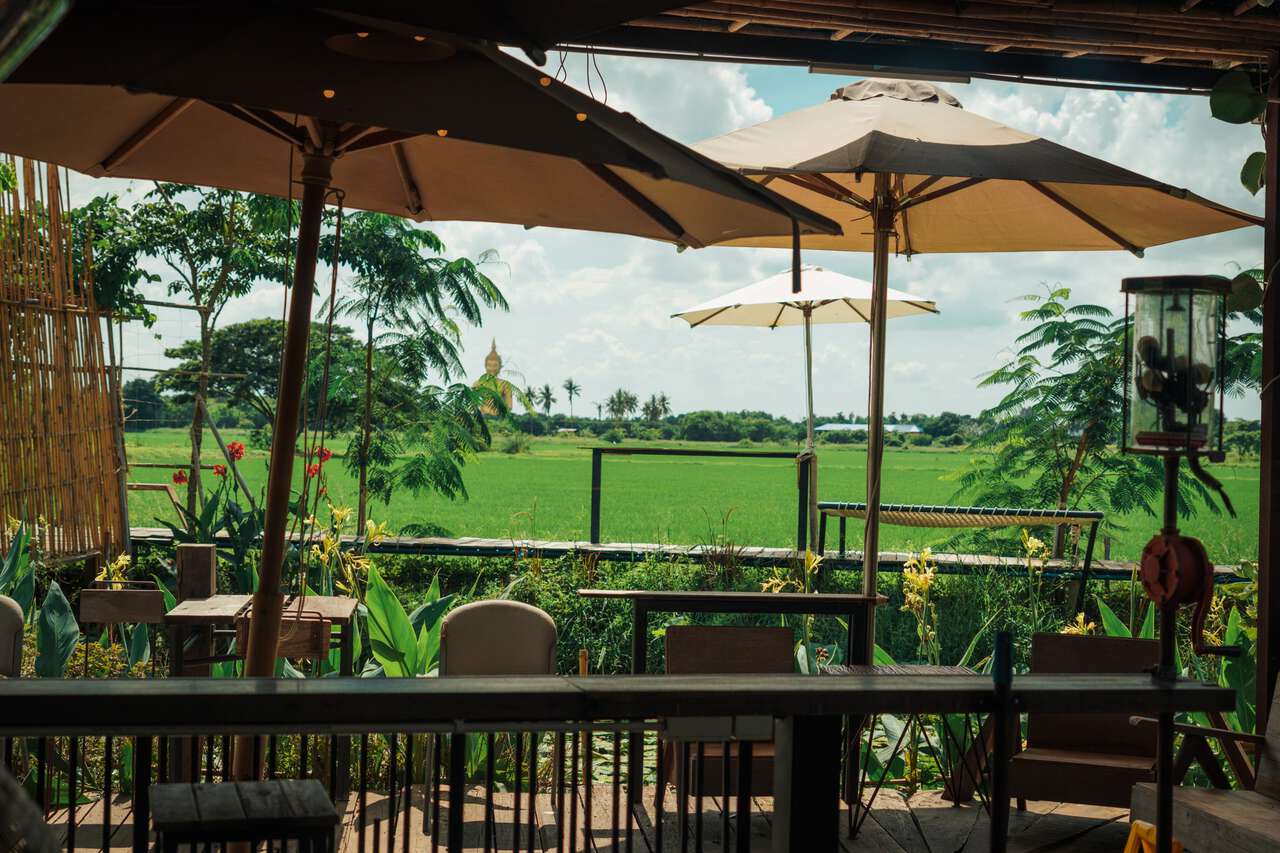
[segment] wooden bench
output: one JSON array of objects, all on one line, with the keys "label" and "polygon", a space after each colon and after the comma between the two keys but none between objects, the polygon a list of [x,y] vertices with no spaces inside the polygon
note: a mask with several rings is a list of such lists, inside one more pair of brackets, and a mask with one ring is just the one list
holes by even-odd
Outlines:
[{"label": "wooden bench", "polygon": [[[1223,727],[1209,728],[1179,724],[1174,728],[1183,738],[1174,766],[1175,783],[1182,779],[1193,762],[1200,763],[1216,788],[1207,789],[1178,787],[1174,789],[1174,837],[1193,853],[1240,851],[1247,853],[1280,850],[1280,689],[1279,685],[1274,696],[1265,735],[1234,731]],[[1134,785],[1131,798],[1131,819],[1154,821],[1156,810],[1156,788],[1153,783]],[[1219,740],[1242,788],[1237,790],[1225,790],[1228,781],[1208,743],[1209,738]],[[1240,746],[1246,744],[1258,749],[1257,764],[1252,767]],[[1154,719],[1134,718],[1136,724],[1153,727]]]},{"label": "wooden bench", "polygon": [[182,784],[174,783],[151,785],[150,790],[152,821],[157,834],[157,849],[163,853],[174,853],[182,846],[195,850],[197,844],[222,844],[225,851],[231,842],[279,842],[279,850],[300,853],[330,853],[333,849],[339,817],[320,782],[314,779]]},{"label": "wooden bench", "polygon": [[[1071,525],[1089,529],[1082,563],[1081,583],[1077,610],[1083,610],[1083,602],[1093,558],[1098,526],[1106,518],[1103,512],[1085,510],[894,504],[880,504],[880,523],[914,527],[941,528],[974,528],[1020,526]],[[851,518],[866,519],[866,502],[818,502],[819,524],[818,553],[825,553],[827,518],[834,517],[839,519],[838,556],[845,557],[847,544],[847,520]]]}]

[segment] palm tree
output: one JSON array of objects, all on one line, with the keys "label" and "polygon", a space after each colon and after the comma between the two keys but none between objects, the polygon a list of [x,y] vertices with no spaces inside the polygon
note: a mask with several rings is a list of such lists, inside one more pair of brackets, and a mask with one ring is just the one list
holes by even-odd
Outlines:
[{"label": "palm tree", "polygon": [[572,378],[567,378],[563,384],[562,387],[566,394],[567,400],[570,410],[570,416],[573,417],[573,403],[575,398],[581,394],[581,386],[576,383]]},{"label": "palm tree", "polygon": [[669,399],[665,393],[659,393],[656,400],[658,416],[657,420],[672,414],[672,410]]},{"label": "palm tree", "polygon": [[661,416],[659,408],[658,399],[656,395],[651,395],[649,399],[641,406],[642,419],[652,422],[659,420]]},{"label": "palm tree", "polygon": [[[459,357],[460,331],[458,319],[473,325],[481,325],[483,307],[507,309],[507,302],[495,284],[479,270],[479,265],[497,258],[493,251],[484,251],[475,261],[465,258],[450,260],[442,257],[446,247],[436,234],[398,217],[372,212],[361,212],[347,216],[339,248],[341,262],[355,272],[354,293],[337,301],[336,312],[363,320],[366,337],[362,423],[355,455],[359,476],[357,530],[364,530],[369,492],[368,474],[373,426],[375,349],[387,353],[401,372],[419,381],[432,369],[446,381],[462,371]],[[320,251],[327,256],[333,252],[335,238],[327,234]],[[379,334],[378,327],[391,330]]]},{"label": "palm tree", "polygon": [[635,412],[639,406],[638,398],[630,392],[623,389],[618,389],[606,400],[605,407],[612,418],[619,419],[629,416]]},{"label": "palm tree", "polygon": [[549,417],[551,406],[557,401],[549,384],[545,384],[539,389],[537,389],[536,398],[543,410],[545,416]]},{"label": "palm tree", "polygon": [[531,413],[536,411],[538,396],[538,389],[531,385],[526,385],[521,392],[522,401],[527,410]]}]

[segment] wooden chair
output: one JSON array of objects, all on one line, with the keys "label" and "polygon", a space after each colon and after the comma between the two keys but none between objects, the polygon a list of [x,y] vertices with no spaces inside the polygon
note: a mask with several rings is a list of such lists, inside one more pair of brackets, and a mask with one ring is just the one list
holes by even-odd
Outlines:
[{"label": "wooden chair", "polygon": [[554,675],[556,671],[557,628],[551,617],[539,608],[520,602],[508,600],[485,600],[471,603],[452,610],[444,619],[441,629],[440,675]]},{"label": "wooden chair", "polygon": [[[1216,788],[1208,789],[1179,787],[1174,790],[1174,836],[1191,851],[1280,851],[1280,688],[1278,684],[1264,735],[1233,731],[1223,726],[1211,728],[1179,724],[1174,729],[1182,735],[1182,743],[1174,762],[1174,781],[1180,782],[1193,762],[1199,762]],[[1142,783],[1134,786],[1130,805],[1132,819],[1154,821],[1156,810],[1155,784]],[[1209,739],[1218,740],[1241,785],[1240,790],[1225,790],[1230,783],[1209,744]],[[1139,727],[1155,732],[1155,720],[1149,718],[1132,718]],[[1252,746],[1258,750],[1256,764],[1250,764],[1243,745]]]},{"label": "wooden chair", "polygon": [[[1027,747],[1014,755],[1010,763],[1009,790],[1023,809],[1027,799],[1122,807],[1129,804],[1130,791],[1135,783],[1153,781],[1157,753],[1155,731],[1132,727],[1126,714],[1029,714],[1027,726]],[[1067,673],[1108,674],[1145,672],[1158,664],[1159,644],[1153,640],[1039,633],[1032,638],[1032,673]]]},{"label": "wooden chair", "polygon": [[[761,674],[790,673],[794,671],[794,633],[790,628],[771,627],[671,626],[665,634],[665,665],[667,674]],[[703,795],[736,794],[738,767],[736,743],[708,742],[691,747],[692,776],[687,784],[696,792],[699,778]],[[767,796],[772,794],[774,755],[774,742],[753,742],[751,753],[752,795]],[[669,783],[682,787],[680,768],[674,744],[667,743],[664,762]],[[724,765],[727,746],[730,791],[724,791]],[[702,750],[702,765],[699,771],[696,752]]]}]

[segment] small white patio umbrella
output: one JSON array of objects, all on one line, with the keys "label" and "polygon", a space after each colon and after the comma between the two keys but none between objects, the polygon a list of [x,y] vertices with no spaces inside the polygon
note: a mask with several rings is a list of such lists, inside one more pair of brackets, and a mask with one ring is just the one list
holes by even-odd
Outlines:
[{"label": "small white patio umbrella", "polygon": [[[801,292],[793,292],[793,272],[789,270],[702,303],[672,316],[686,320],[692,328],[704,326],[750,326],[771,328],[804,325],[806,399],[807,411],[806,454],[814,450],[814,417],[812,351],[812,324],[872,323],[873,287],[872,283],[815,266],[801,266]],[[922,314],[937,314],[936,303],[890,288],[887,292],[885,319]],[[810,543],[816,523],[816,477],[810,477]]]}]

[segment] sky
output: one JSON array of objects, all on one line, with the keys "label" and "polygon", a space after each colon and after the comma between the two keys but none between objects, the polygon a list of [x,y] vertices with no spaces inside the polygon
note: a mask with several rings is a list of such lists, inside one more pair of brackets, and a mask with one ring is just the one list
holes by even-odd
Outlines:
[{"label": "sky", "polygon": [[[491,341],[495,341],[509,377],[522,385],[552,385],[558,399],[552,411],[569,411],[561,385],[570,377],[584,389],[574,411],[589,414],[618,387],[645,397],[665,392],[676,412],[704,409],[761,410],[798,419],[805,411],[802,342],[800,329],[691,328],[670,314],[788,268],[789,251],[716,247],[678,253],[667,244],[630,237],[483,223],[428,223],[443,238],[449,257],[473,256],[492,248],[501,260],[485,267],[510,302],[510,311],[488,315],[482,328],[464,330],[465,364],[471,377],[480,375]],[[1000,398],[1000,388],[978,388],[979,379],[1009,358],[1012,342],[1023,329],[1017,297],[1051,286],[1070,287],[1075,298],[1123,310],[1119,281],[1126,276],[1171,273],[1231,274],[1261,263],[1262,230],[1250,228],[1148,250],[1143,260],[1122,252],[923,255],[890,261],[890,287],[938,302],[939,315],[896,319],[888,327],[886,412],[978,412]],[[1243,210],[1261,214],[1263,201],[1239,186],[1239,165],[1262,144],[1257,126],[1232,126],[1213,120],[1204,97],[1138,94],[976,81],[971,84],[941,83],[969,110]],[[819,103],[852,78],[808,73],[804,68],[602,57],[591,87],[598,98],[607,85],[608,104],[687,144]],[[868,340],[866,326],[825,326],[815,329],[815,397],[818,413],[865,413]],[[128,328],[124,341],[125,363],[163,367],[162,349],[197,331],[193,318],[163,311],[156,329]],[[281,314],[282,286],[265,282],[224,310],[220,324]],[[803,261],[867,280],[872,276],[870,254],[806,251]],[[103,191],[120,191],[122,182],[74,176],[71,192],[77,204]],[[585,89],[587,57],[567,56],[568,81]],[[1228,416],[1257,417],[1257,398],[1228,399]],[[124,196],[134,199],[147,188],[140,185]],[[150,295],[165,299],[162,286],[153,286]]]}]

